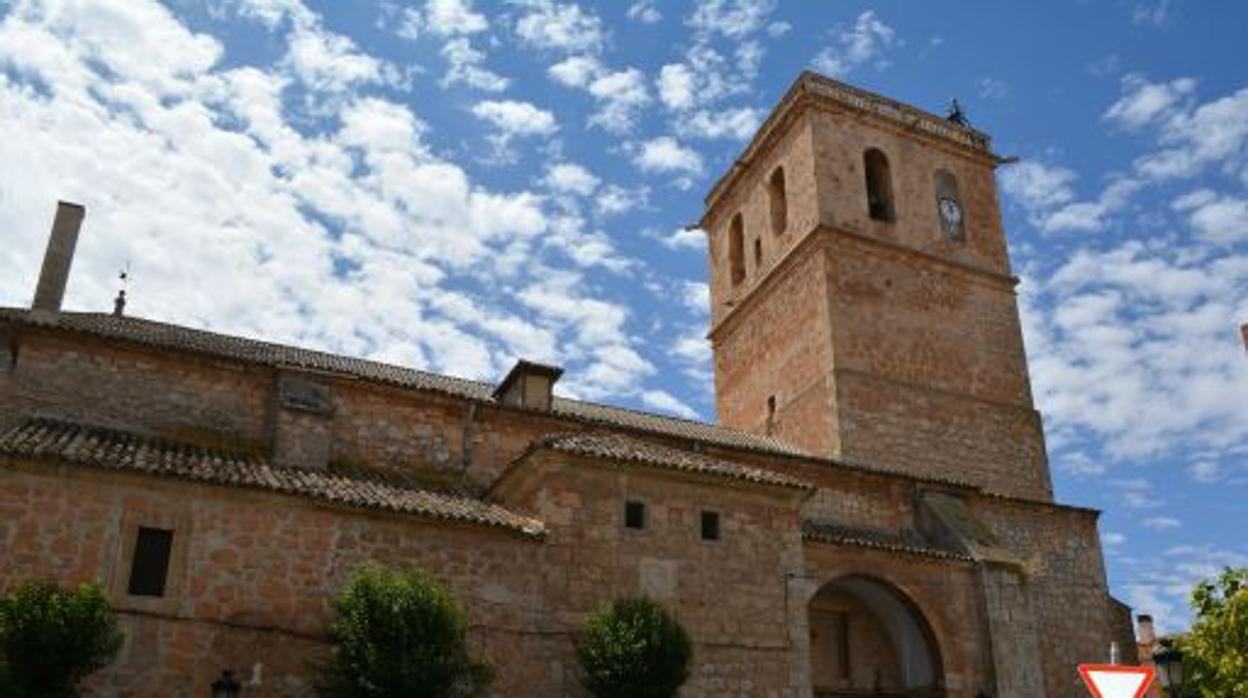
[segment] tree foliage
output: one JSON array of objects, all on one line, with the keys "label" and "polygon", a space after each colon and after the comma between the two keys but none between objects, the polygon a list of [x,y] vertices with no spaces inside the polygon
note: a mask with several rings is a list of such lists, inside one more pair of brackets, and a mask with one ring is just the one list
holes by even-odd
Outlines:
[{"label": "tree foliage", "polygon": [[1248,568],[1234,569],[1228,568],[1215,580],[1207,580],[1197,585],[1193,591],[1191,601],[1197,617],[1190,632],[1178,642],[1188,679],[1187,683],[1193,690],[1193,694],[1213,698],[1223,698],[1227,696],[1248,696]]},{"label": "tree foliage", "polygon": [[587,617],[578,649],[578,657],[585,675],[585,686],[596,698],[673,698],[688,678],[692,652],[691,641],[683,626],[655,602],[644,599],[616,600]]},{"label": "tree foliage", "polygon": [[338,618],[329,631],[334,645],[333,660],[324,672],[319,688],[321,695],[332,698],[448,698],[477,695],[488,685],[492,673],[487,665],[472,658],[467,647],[467,618],[447,588],[419,571],[397,571],[377,566],[359,568],[333,602]]},{"label": "tree foliage", "polygon": [[50,582],[32,581],[18,586],[0,599],[0,694],[17,698],[71,698],[77,695],[77,686],[85,677],[109,663],[120,649],[123,639],[110,604],[98,584],[85,584],[69,591]]}]

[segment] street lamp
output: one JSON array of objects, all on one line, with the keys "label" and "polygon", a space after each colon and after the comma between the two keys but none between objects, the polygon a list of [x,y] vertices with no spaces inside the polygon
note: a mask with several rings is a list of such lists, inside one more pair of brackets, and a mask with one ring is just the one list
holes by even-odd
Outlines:
[{"label": "street lamp", "polygon": [[1181,651],[1166,641],[1154,654],[1154,661],[1157,668],[1160,682],[1170,696],[1177,698],[1184,698],[1183,686],[1185,678]]},{"label": "street lamp", "polygon": [[211,684],[211,698],[237,698],[240,692],[241,688],[240,684],[234,679],[232,670],[223,670],[221,677]]}]

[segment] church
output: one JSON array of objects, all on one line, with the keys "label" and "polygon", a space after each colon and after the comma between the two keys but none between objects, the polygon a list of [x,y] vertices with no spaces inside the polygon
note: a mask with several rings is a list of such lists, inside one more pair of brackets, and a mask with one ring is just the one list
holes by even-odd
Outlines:
[{"label": "church", "polygon": [[1095,511],[1054,502],[1041,417],[1034,406],[994,172],[1003,163],[985,134],[967,126],[808,72],[796,81],[707,198],[705,208],[717,422],[708,424],[560,397],[561,368],[521,360],[494,384],[128,316],[61,309],[84,208],[60,203],[31,308],[0,308],[0,590],[33,578],[104,584],[127,640],[115,661],[90,679],[89,696],[202,697],[226,668],[241,680],[243,697],[308,695],[316,661],[326,656],[331,597],[363,562],[421,568],[447,583],[467,611],[473,648],[497,668],[493,696],[581,696],[573,645],[585,614],[611,599],[644,594],[679,617],[694,641],[693,672],[681,696],[817,698],[861,696],[1052,698],[1084,695],[1075,667],[1134,646],[1129,610],[1109,595]]}]

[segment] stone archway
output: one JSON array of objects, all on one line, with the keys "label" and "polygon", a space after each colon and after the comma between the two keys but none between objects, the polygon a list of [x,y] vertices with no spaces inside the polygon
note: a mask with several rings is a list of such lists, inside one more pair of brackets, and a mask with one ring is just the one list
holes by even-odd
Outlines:
[{"label": "stone archway", "polygon": [[814,698],[846,698],[858,696],[903,696],[907,698],[930,698],[944,695],[939,651],[929,627],[916,607],[894,587],[871,577],[854,575],[838,579],[823,586],[808,604],[812,685]]}]

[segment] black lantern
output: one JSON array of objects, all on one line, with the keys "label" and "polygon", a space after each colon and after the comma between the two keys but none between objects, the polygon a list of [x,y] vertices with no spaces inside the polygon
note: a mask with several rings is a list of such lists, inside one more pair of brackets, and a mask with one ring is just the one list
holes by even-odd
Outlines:
[{"label": "black lantern", "polygon": [[211,684],[211,694],[212,698],[237,698],[240,692],[241,688],[240,684],[234,678],[231,670],[223,670],[221,677]]},{"label": "black lantern", "polygon": [[1154,653],[1154,661],[1156,665],[1159,680],[1169,695],[1175,698],[1184,698],[1183,686],[1185,678],[1181,652],[1170,643],[1163,643],[1162,647]]}]

